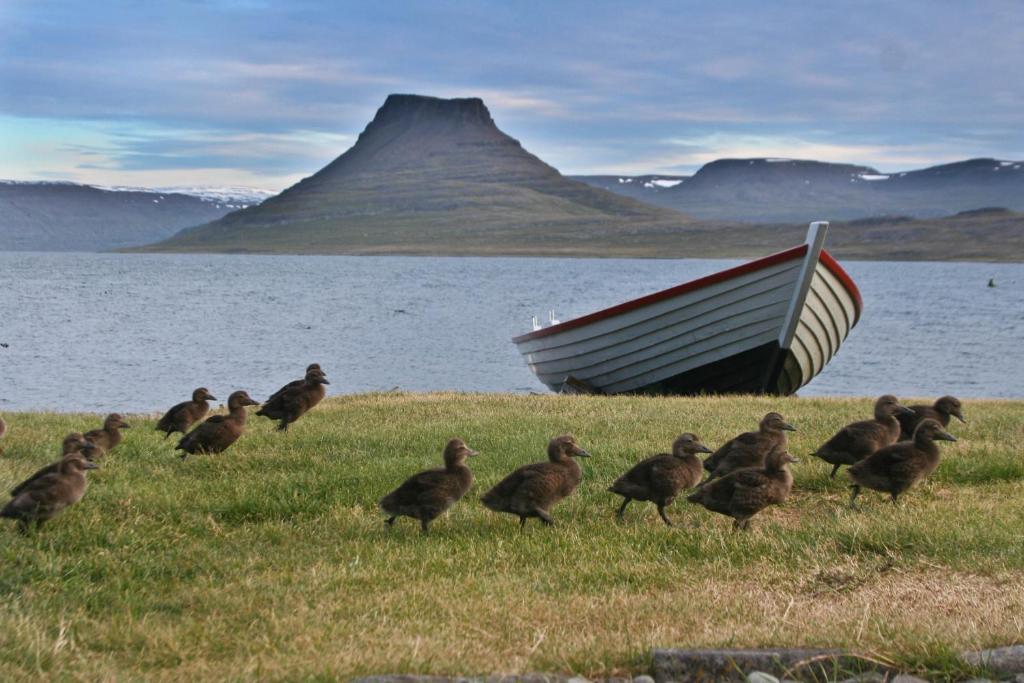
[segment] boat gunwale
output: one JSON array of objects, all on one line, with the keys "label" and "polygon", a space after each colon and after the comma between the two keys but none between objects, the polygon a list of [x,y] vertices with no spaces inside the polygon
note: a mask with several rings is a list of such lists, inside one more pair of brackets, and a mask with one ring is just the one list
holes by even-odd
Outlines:
[{"label": "boat gunwale", "polygon": [[[707,287],[736,277],[803,256],[809,248],[806,243],[755,260],[631,300],[548,327],[533,331],[513,338],[512,341],[517,344],[531,340],[541,338],[587,325],[602,320],[620,315],[629,311]],[[850,278],[833,259],[832,262],[839,271],[834,273],[845,285],[847,281],[852,285]],[[854,285],[855,298],[860,303],[860,296]]]}]

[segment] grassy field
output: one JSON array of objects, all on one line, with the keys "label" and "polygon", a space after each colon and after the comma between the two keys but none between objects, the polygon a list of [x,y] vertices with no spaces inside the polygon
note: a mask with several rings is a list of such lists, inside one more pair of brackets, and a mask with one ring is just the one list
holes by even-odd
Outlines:
[{"label": "grassy field", "polygon": [[[1001,401],[967,402],[968,425],[951,425],[960,442],[941,446],[944,458],[932,480],[909,494],[898,509],[871,491],[862,497],[862,512],[848,512],[845,477],[829,482],[825,463],[806,458],[794,467],[796,490],[788,503],[755,518],[751,533],[733,534],[728,520],[680,500],[668,510],[678,526],[665,527],[649,504],[632,504],[624,524],[613,521],[618,499],[605,488],[634,461],[667,448],[680,431],[694,430],[711,446],[754,426],[763,413],[777,408],[800,429],[791,438],[791,451],[803,457],[845,422],[870,415],[872,400],[746,398],[668,399],[440,394],[373,394],[331,399],[282,435],[258,417],[237,445],[223,455],[179,460],[153,430],[153,416],[136,416],[125,441],[94,474],[85,500],[33,536],[21,537],[10,523],[0,530],[0,679],[321,679],[382,672],[455,673],[570,671],[592,676],[640,672],[654,646],[837,646],[894,662],[910,671],[955,676],[967,672],[954,662],[958,649],[1024,643],[1024,403]],[[554,510],[557,527],[519,530],[516,519],[483,509],[477,496],[518,464],[542,459],[548,438],[570,430],[595,457],[585,461],[581,490]],[[408,518],[387,533],[375,502],[411,472],[437,465],[445,439],[458,434],[483,454],[470,462],[478,478],[471,493],[423,537]],[[97,415],[6,414],[10,430],[0,462],[6,487],[51,459],[65,432],[99,426]]]}]

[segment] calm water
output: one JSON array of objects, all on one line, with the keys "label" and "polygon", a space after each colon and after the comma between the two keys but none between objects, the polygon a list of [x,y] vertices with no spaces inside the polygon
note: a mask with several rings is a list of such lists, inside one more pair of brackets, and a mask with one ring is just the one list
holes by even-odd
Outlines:
[{"label": "calm water", "polygon": [[[194,387],[204,384],[223,401],[233,389],[243,388],[259,399],[288,380],[301,376],[306,363],[319,361],[329,373],[331,394],[373,390],[545,391],[520,358],[509,338],[529,329],[531,316],[553,308],[562,320],[728,267],[738,261],[687,260],[254,256],[0,253],[0,344],[0,411],[33,409],[155,411],[187,398]],[[948,392],[967,397],[1024,397],[1024,264],[846,262],[865,299],[864,316],[833,362],[801,394],[931,396]],[[994,277],[997,288],[985,286]]]}]

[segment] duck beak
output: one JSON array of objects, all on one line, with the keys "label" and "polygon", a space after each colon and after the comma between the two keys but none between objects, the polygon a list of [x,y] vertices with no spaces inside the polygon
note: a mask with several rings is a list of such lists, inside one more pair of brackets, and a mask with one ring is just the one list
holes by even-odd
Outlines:
[{"label": "duck beak", "polygon": [[782,431],[783,430],[790,431],[797,431],[795,426],[787,422],[783,422],[781,426]]},{"label": "duck beak", "polygon": [[331,383],[325,378],[321,378],[321,383],[326,385]]},{"label": "duck beak", "polygon": [[83,466],[84,468],[88,470],[93,469],[97,469],[100,467],[95,462],[88,460],[86,460]]},{"label": "duck beak", "polygon": [[968,422],[961,412],[953,413],[953,415],[960,421],[965,424]]},{"label": "duck beak", "polygon": [[712,453],[713,451],[707,447],[702,444],[697,444],[697,448],[698,448],[697,452],[702,453]]},{"label": "duck beak", "polygon": [[939,430],[935,435],[935,439],[943,440],[952,442],[956,442],[957,440],[956,438],[947,432]]},{"label": "duck beak", "polygon": [[796,457],[797,456],[790,455],[788,459],[788,462],[793,463],[798,463],[800,462],[800,458]]},{"label": "duck beak", "polygon": [[581,448],[577,448],[576,453],[575,451],[575,456],[580,457],[592,457],[590,453],[587,451]]},{"label": "duck beak", "polygon": [[470,457],[474,457],[480,455],[480,454],[477,450],[468,449],[467,454]]},{"label": "duck beak", "polygon": [[127,429],[131,428],[131,425],[127,423],[122,423],[124,422],[120,423],[119,427],[123,429]]},{"label": "duck beak", "polygon": [[208,394],[205,398],[204,400],[218,400],[216,397]]},{"label": "duck beak", "polygon": [[96,446],[93,442],[89,441],[84,441],[82,444],[82,449],[87,449],[96,448]]},{"label": "duck beak", "polygon": [[914,416],[917,414],[909,408],[902,406],[898,406],[900,414],[908,416]]}]

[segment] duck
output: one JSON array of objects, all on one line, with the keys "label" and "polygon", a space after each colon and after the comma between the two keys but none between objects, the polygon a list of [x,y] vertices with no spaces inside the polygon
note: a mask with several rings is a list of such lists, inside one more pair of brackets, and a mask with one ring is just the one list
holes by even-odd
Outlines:
[{"label": "duck", "polygon": [[879,450],[849,468],[848,475],[853,482],[851,489],[850,508],[856,510],[856,499],[862,487],[890,494],[893,503],[897,504],[899,496],[919,482],[931,475],[939,464],[940,454],[936,440],[956,442],[956,438],[944,430],[942,423],[927,417],[916,428],[912,440],[895,443]]},{"label": "duck", "polygon": [[185,434],[193,424],[205,418],[209,411],[209,405],[208,401],[217,400],[205,387],[199,387],[192,392],[192,399],[175,405],[162,416],[154,429],[165,433],[165,439],[173,433],[177,432]]},{"label": "duck", "polygon": [[390,516],[384,522],[391,528],[398,516],[407,516],[420,521],[422,533],[427,534],[430,522],[450,508],[466,494],[473,482],[473,476],[466,463],[466,458],[478,456],[478,452],[471,449],[461,438],[453,438],[447,442],[443,452],[444,468],[426,470],[409,477],[397,488],[380,500],[379,507]]},{"label": "duck", "polygon": [[691,488],[699,483],[703,475],[703,465],[695,453],[712,453],[710,449],[703,445],[698,436],[692,433],[683,433],[673,442],[671,454],[658,454],[641,461],[616,480],[608,490],[624,498],[616,516],[621,520],[628,504],[633,500],[654,502],[661,518],[667,526],[673,526],[664,509],[672,503],[681,490]]},{"label": "duck", "polygon": [[522,466],[507,476],[481,497],[482,504],[493,511],[518,515],[522,529],[528,518],[539,518],[544,525],[554,525],[550,511],[553,506],[574,492],[582,479],[582,470],[574,458],[591,456],[580,446],[572,434],[564,434],[550,440],[548,447],[548,461]]},{"label": "duck", "polygon": [[707,482],[687,497],[688,501],[702,506],[707,509],[733,518],[733,530],[748,530],[751,517],[767,507],[785,502],[792,490],[793,478],[787,465],[800,461],[779,444],[769,452],[762,467],[743,468]]},{"label": "duck", "polygon": [[746,432],[728,441],[704,461],[704,467],[709,473],[709,479],[720,477],[738,469],[752,467],[760,467],[764,463],[766,454],[777,448],[785,449],[789,446],[785,431],[796,431],[796,427],[786,421],[782,415],[776,412],[769,412],[760,420],[758,432]]},{"label": "duck", "polygon": [[879,397],[874,404],[874,420],[860,421],[848,424],[835,434],[812,454],[828,463],[834,465],[829,477],[833,479],[842,465],[853,465],[878,450],[898,441],[901,427],[896,415],[913,414],[908,408],[901,406],[895,396],[886,394]]},{"label": "duck", "polygon": [[125,422],[123,416],[118,413],[112,413],[106,417],[102,428],[88,431],[84,435],[86,439],[106,452],[112,451],[124,438],[119,429],[125,429],[130,428],[129,424]]},{"label": "duck", "polygon": [[330,384],[322,371],[317,369],[308,371],[304,380],[297,386],[284,387],[272,397],[255,414],[274,420],[279,420],[278,431],[286,431],[288,426],[315,406],[323,399],[326,393],[324,385]]},{"label": "duck", "polygon": [[260,405],[244,391],[235,391],[229,396],[228,403],[229,413],[225,415],[215,415],[200,424],[182,438],[174,450],[183,450],[181,457],[184,461],[189,454],[212,454],[222,452],[232,445],[244,433],[247,417],[245,406]]},{"label": "duck", "polygon": [[85,438],[81,432],[71,432],[62,440],[61,455],[61,460],[56,461],[41,468],[11,490],[9,495],[16,496],[28,485],[33,481],[41,477],[58,471],[63,460],[72,457],[84,457],[88,460],[93,461],[97,455],[102,455],[102,451],[97,452],[97,447]]},{"label": "duck", "polygon": [[307,375],[311,372],[316,371],[323,373],[321,366],[317,363],[311,363],[306,368],[303,379],[294,380],[287,383],[272,394],[266,401],[268,403],[278,397],[279,395],[288,390],[300,387],[305,383],[305,375]]},{"label": "duck", "polygon": [[963,423],[968,422],[963,414],[961,401],[954,396],[946,395],[936,400],[933,405],[913,405],[908,407],[912,414],[901,413],[897,417],[901,426],[900,440],[910,440],[918,424],[923,420],[927,418],[933,419],[939,422],[943,428],[947,428],[953,416]]},{"label": "duck", "polygon": [[0,517],[17,520],[19,531],[26,533],[33,522],[38,528],[68,507],[80,501],[84,495],[87,487],[85,471],[97,468],[96,464],[80,456],[72,455],[61,460],[58,464],[57,470],[26,482],[15,488],[18,492],[0,511]]}]

